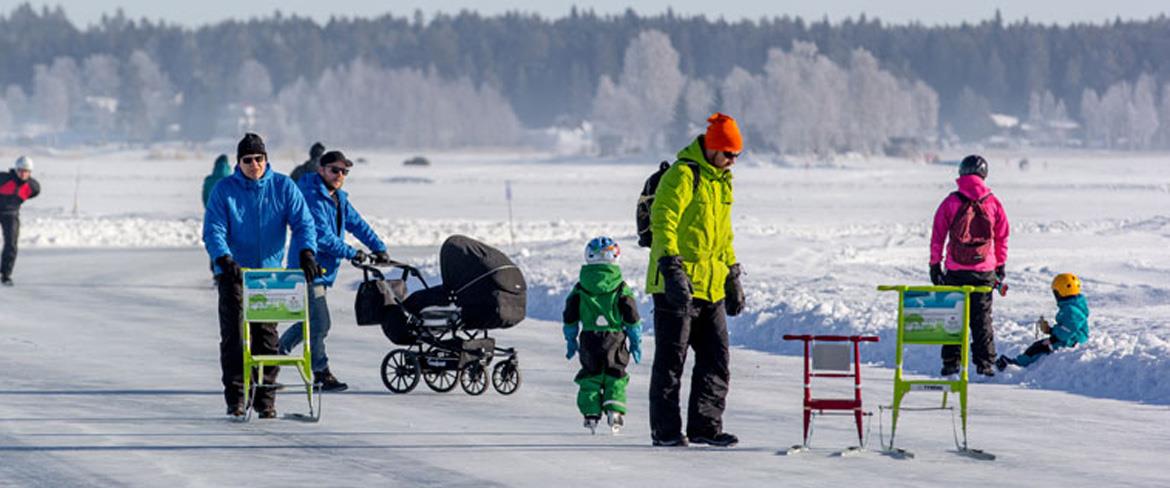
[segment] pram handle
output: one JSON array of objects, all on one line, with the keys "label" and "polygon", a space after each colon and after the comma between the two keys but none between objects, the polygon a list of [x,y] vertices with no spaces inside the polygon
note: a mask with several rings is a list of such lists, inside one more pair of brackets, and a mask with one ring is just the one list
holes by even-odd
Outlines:
[{"label": "pram handle", "polygon": [[370,281],[370,275],[374,276],[379,280],[385,280],[384,272],[380,268],[396,268],[402,270],[401,280],[405,281],[412,275],[416,277],[422,284],[424,288],[429,288],[429,286],[419,270],[408,264],[393,260],[377,263],[366,263],[355,258],[350,260],[351,265],[363,270],[363,277],[365,281]]}]

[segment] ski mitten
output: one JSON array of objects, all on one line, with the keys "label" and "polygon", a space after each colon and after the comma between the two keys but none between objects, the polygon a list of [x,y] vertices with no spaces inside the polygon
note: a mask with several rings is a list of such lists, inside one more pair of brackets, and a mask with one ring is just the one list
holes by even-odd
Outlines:
[{"label": "ski mitten", "polygon": [[578,339],[579,327],[576,325],[563,325],[563,333],[566,343],[566,360],[570,359],[575,355],[579,348]]},{"label": "ski mitten", "polygon": [[302,249],[299,254],[300,260],[300,266],[307,282],[312,283],[318,278],[322,277],[322,272],[315,258],[315,253],[309,249]]},{"label": "ski mitten", "polygon": [[737,263],[729,267],[729,273],[725,281],[725,298],[724,305],[727,315],[735,317],[741,313],[745,305],[745,294],[740,280],[741,270],[741,265]]},{"label": "ski mitten", "polygon": [[943,271],[940,263],[930,264],[930,280],[933,285],[938,286],[942,286],[944,282],[945,275]]},{"label": "ski mitten", "polygon": [[679,308],[687,308],[691,302],[693,290],[690,280],[683,267],[683,262],[680,256],[664,256],[658,259],[658,268],[664,280],[664,293],[667,300],[673,305]]},{"label": "ski mitten", "polygon": [[216,258],[215,263],[219,266],[224,277],[225,277],[233,282],[242,282],[242,269],[234,260],[231,255],[226,254]]},{"label": "ski mitten", "polygon": [[640,322],[625,327],[628,343],[628,348],[632,357],[637,364],[640,364],[642,355],[641,342],[642,326]]}]

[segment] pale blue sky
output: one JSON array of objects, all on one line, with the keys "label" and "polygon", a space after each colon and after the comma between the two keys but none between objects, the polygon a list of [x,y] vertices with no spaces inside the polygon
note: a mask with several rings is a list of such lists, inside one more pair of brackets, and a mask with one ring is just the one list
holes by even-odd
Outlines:
[{"label": "pale blue sky", "polygon": [[[535,12],[547,17],[559,17],[568,13],[570,6],[591,7],[600,13],[619,13],[631,5],[640,14],[658,14],[671,5],[676,13],[687,14],[706,13],[708,17],[723,16],[728,19],[757,18],[763,16],[798,15],[807,19],[819,19],[826,15],[834,21],[864,13],[898,24],[917,19],[927,24],[952,24],[989,18],[998,6],[1008,21],[1026,18],[1044,23],[1099,22],[1119,16],[1124,19],[1143,19],[1170,11],[1170,2],[1145,0],[1078,1],[1058,0],[1019,0],[992,2],[941,0],[824,0],[819,2],[783,0],[643,0],[636,2],[617,0],[572,1],[546,0],[478,0],[404,0],[386,1],[364,0],[201,0],[193,1],[139,0],[102,1],[86,0],[29,1],[34,5],[62,5],[73,22],[83,26],[98,20],[103,12],[113,12],[119,5],[132,18],[144,17],[191,25],[197,25],[227,19],[270,15],[274,10],[310,16],[323,22],[332,15],[370,16],[391,12],[397,15],[408,15],[418,7],[428,15],[438,10],[454,13],[464,8],[491,14],[512,10]],[[0,11],[6,14],[23,0],[0,0]]]}]

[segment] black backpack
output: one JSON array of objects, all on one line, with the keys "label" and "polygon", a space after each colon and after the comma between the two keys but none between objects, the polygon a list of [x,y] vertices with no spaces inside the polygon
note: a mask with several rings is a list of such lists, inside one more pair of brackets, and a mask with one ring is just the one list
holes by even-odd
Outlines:
[{"label": "black backpack", "polygon": [[[651,209],[654,202],[656,191],[661,178],[671,166],[669,162],[662,160],[657,171],[648,177],[640,194],[636,207],[636,221],[638,236],[638,246],[643,247],[651,247],[653,238],[651,227]],[[693,171],[693,177],[692,191],[696,191],[700,181],[700,171],[698,163],[690,160],[682,159],[678,161],[686,165]]]}]

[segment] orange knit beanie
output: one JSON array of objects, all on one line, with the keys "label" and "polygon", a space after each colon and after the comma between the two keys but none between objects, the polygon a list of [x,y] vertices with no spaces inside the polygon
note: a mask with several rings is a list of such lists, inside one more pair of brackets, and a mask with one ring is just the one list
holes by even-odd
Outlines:
[{"label": "orange knit beanie", "polygon": [[717,112],[707,119],[709,123],[705,136],[705,145],[708,150],[721,151],[728,151],[738,153],[742,151],[743,143],[741,134],[735,119],[727,115]]}]

